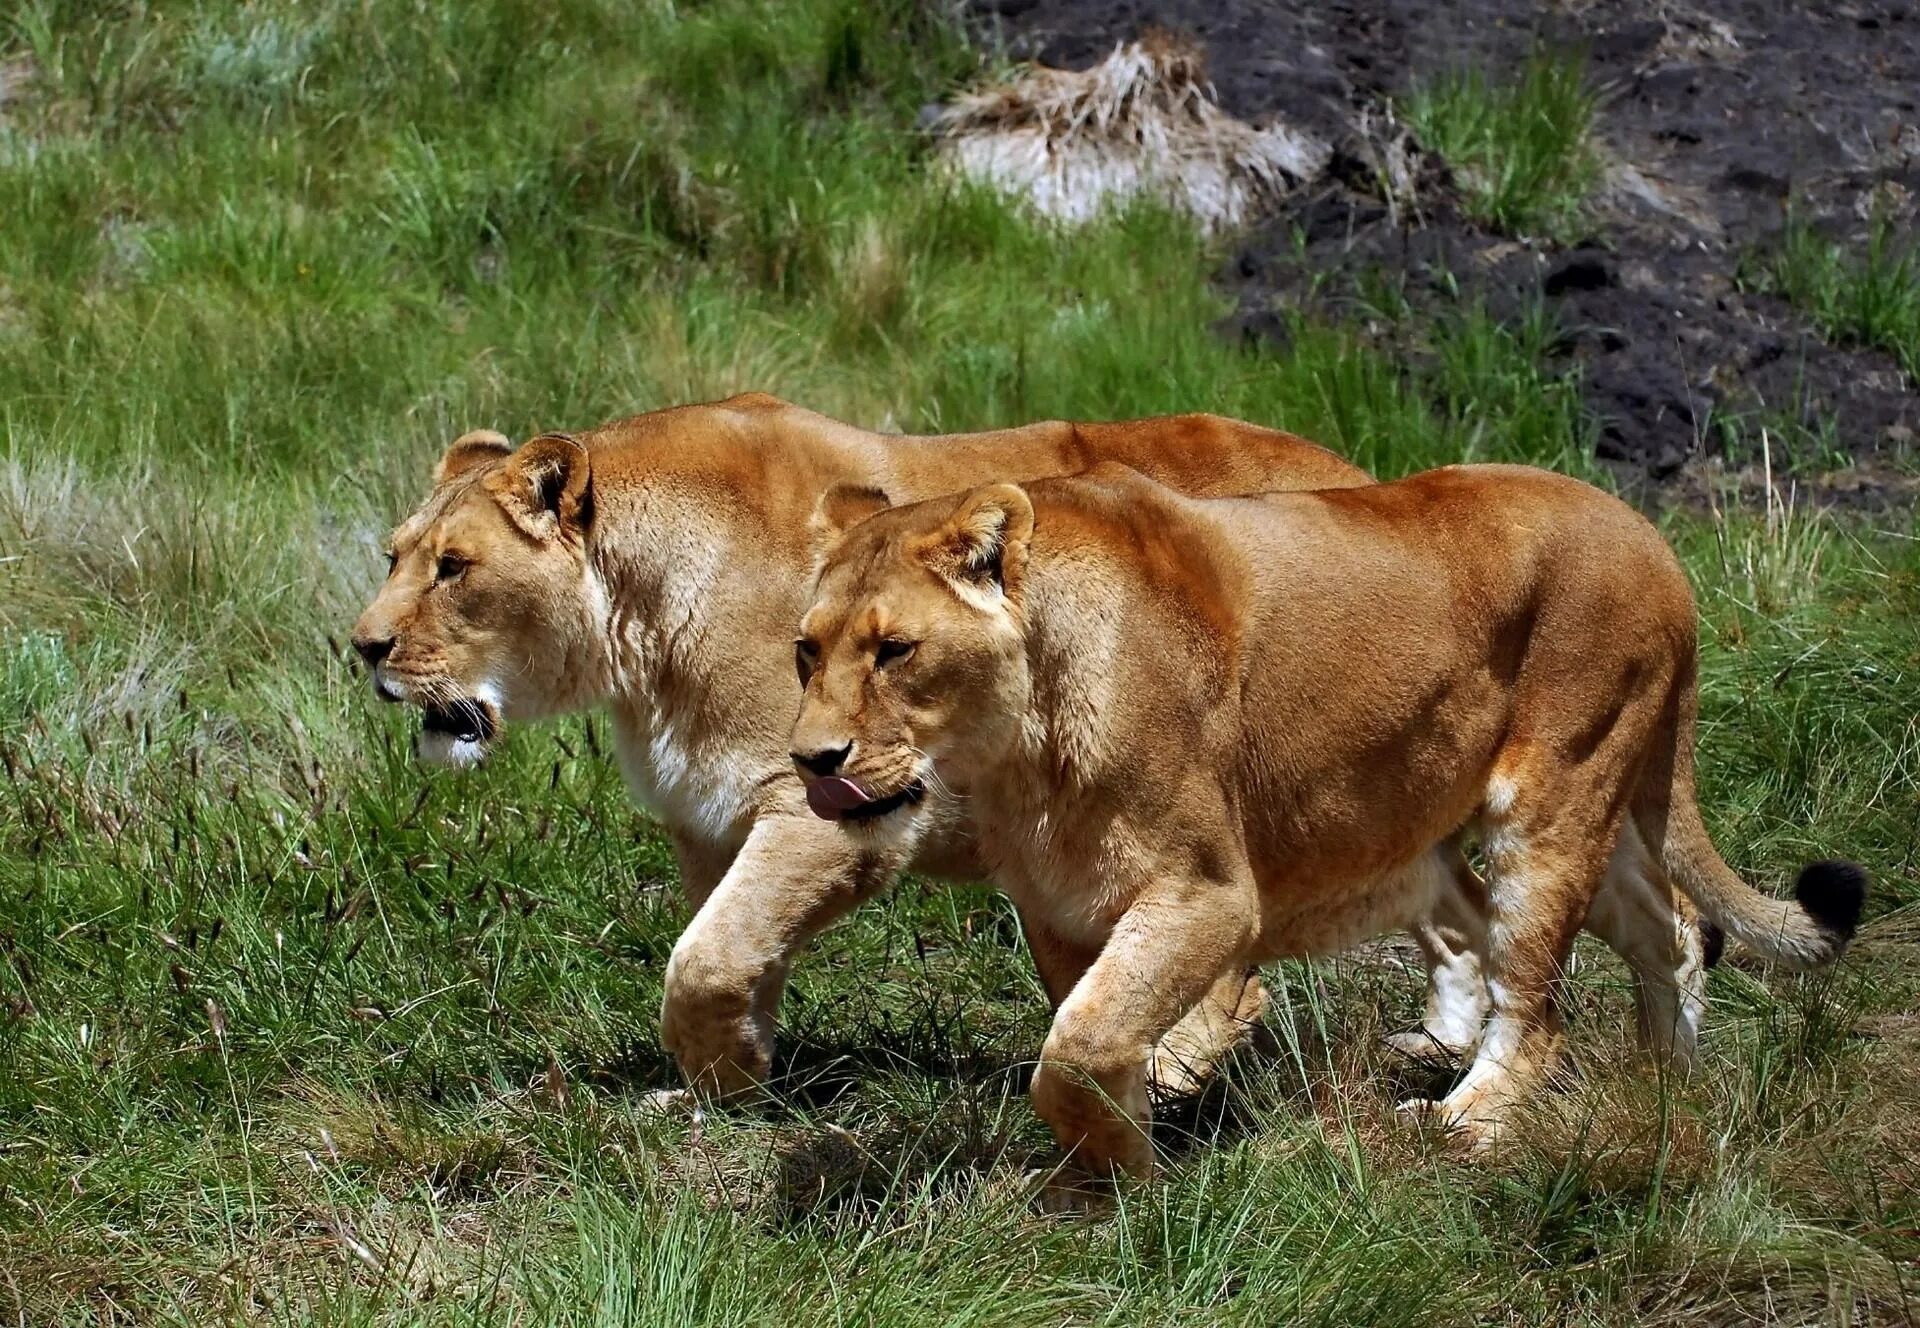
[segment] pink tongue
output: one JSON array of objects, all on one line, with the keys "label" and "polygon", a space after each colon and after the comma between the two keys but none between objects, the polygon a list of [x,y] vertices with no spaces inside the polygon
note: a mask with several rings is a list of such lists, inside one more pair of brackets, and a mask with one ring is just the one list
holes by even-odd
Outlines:
[{"label": "pink tongue", "polygon": [[842,777],[830,776],[816,779],[806,785],[806,794],[809,808],[822,819],[835,820],[843,813],[873,801],[855,782]]}]

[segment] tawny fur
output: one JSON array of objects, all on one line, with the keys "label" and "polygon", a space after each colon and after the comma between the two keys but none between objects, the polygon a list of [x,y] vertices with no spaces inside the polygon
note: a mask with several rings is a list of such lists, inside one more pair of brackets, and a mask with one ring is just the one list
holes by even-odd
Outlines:
[{"label": "tawny fur", "polygon": [[[1151,1051],[1202,995],[1264,960],[1330,951],[1433,916],[1459,836],[1477,832],[1492,870],[1483,923],[1493,1013],[1465,1079],[1432,1110],[1480,1143],[1493,1140],[1560,1055],[1556,991],[1573,937],[1585,920],[1629,960],[1637,980],[1643,1034],[1656,1053],[1688,1060],[1704,994],[1700,934],[1680,896],[1767,957],[1797,965],[1831,962],[1852,932],[1864,883],[1856,867],[1821,863],[1802,875],[1801,904],[1762,897],[1729,871],[1705,834],[1694,797],[1695,612],[1685,573],[1653,527],[1621,502],[1567,477],[1521,467],[1455,466],[1386,485],[1236,499],[1185,497],[1119,465],[1076,478],[1004,484],[883,511],[878,497],[823,504],[817,528],[828,549],[802,630],[807,691],[792,739],[795,753],[846,750],[840,773],[877,799],[923,782],[967,797],[982,857],[1035,931],[1051,936],[1079,976],[1062,996],[1033,1084],[1035,1104],[1079,1163],[1093,1170],[1150,1170],[1146,1076]],[[836,824],[846,853],[915,844],[928,815],[911,803],[876,820]]]},{"label": "tawny fur", "polygon": [[[513,452],[500,434],[471,433],[449,447],[428,500],[393,532],[394,569],[354,630],[385,696],[418,704],[475,705],[493,725],[603,707],[611,710],[620,764],[634,792],[667,826],[696,915],[670,962],[662,1033],[691,1077],[723,1092],[755,1084],[770,1063],[774,1014],[792,957],[812,933],[891,881],[910,860],[926,872],[973,879],[982,871],[961,802],[934,797],[913,845],[878,836],[856,845],[807,813],[789,766],[787,735],[800,692],[792,671],[792,628],[805,604],[813,561],[809,520],[821,495],[837,485],[874,485],[899,498],[925,497],[995,478],[1030,479],[1118,459],[1195,493],[1368,484],[1370,477],[1325,449],[1285,433],[1200,414],[1112,424],[1041,423],[997,432],[905,438],[863,431],[760,394],[637,416],[572,436],[544,435]],[[1231,976],[1160,1060],[1167,1087],[1190,1089],[1260,1009],[1260,987]],[[1429,947],[1446,974],[1446,1014],[1429,1022],[1436,1037],[1464,1045],[1478,1025],[1479,964],[1469,945]],[[1028,935],[1048,989],[1064,994],[1078,975],[1071,949],[1034,924]],[[422,754],[461,763],[479,758],[487,742],[423,733]]]}]

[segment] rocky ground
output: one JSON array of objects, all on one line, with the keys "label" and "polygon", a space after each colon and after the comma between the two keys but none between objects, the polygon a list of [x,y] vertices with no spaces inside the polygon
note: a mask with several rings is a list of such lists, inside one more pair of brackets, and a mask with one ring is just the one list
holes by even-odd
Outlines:
[{"label": "rocky ground", "polygon": [[[1920,183],[1920,6],[1892,1],[1806,6],[1775,0],[1720,0],[1696,6],[1603,0],[1537,6],[1506,0],[1272,4],[1253,0],[975,0],[976,27],[1012,55],[1079,69],[1103,57],[1115,44],[1157,26],[1199,41],[1224,108],[1257,124],[1279,115],[1329,137],[1338,147],[1330,174],[1245,238],[1219,278],[1237,299],[1236,330],[1253,337],[1285,336],[1286,313],[1306,304],[1361,317],[1418,355],[1418,319],[1378,319],[1361,295],[1384,273],[1418,316],[1477,301],[1501,317],[1517,317],[1542,302],[1558,327],[1550,354],[1579,371],[1597,428],[1596,450],[1628,486],[1699,494],[1726,472],[1753,480],[1764,425],[1775,465],[1837,501],[1910,502],[1920,400],[1890,354],[1832,341],[1752,275],[1778,247],[1789,213],[1829,237],[1864,249],[1872,218],[1909,228]],[[1501,78],[1538,48],[1585,52],[1589,79],[1602,96],[1596,129],[1603,170],[1580,233],[1559,244],[1493,233],[1463,218],[1444,166],[1425,161],[1413,206],[1388,206],[1376,168],[1387,107],[1423,80],[1468,67]]]}]

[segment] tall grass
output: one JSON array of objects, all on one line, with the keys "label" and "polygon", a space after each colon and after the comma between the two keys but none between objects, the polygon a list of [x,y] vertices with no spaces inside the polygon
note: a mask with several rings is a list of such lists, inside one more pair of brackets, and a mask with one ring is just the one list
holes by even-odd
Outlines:
[{"label": "tall grass", "polygon": [[1212,251],[1177,220],[1145,209],[1068,237],[927,179],[911,127],[919,105],[972,73],[981,57],[919,6],[833,3],[367,5],[341,0],[118,7],[40,0],[0,27],[0,65],[29,72],[0,115],[0,893],[0,1317],[28,1322],[267,1320],[322,1323],[1656,1321],[1763,1304],[1777,1314],[1898,1317],[1913,1244],[1914,949],[1919,561],[1910,538],[1803,513],[1671,522],[1702,593],[1708,810],[1733,860],[1771,883],[1812,852],[1857,853],[1877,874],[1880,917],[1837,977],[1792,981],[1731,964],[1716,977],[1709,1071],[1694,1085],[1658,1084],[1626,1053],[1629,1002],[1617,967],[1584,951],[1571,999],[1586,1081],[1499,1161],[1466,1164],[1392,1119],[1408,1076],[1376,1053],[1377,1034],[1414,1016],[1420,984],[1388,955],[1277,969],[1276,1055],[1248,1057],[1211,1098],[1167,1121],[1172,1175],[1095,1218],[1059,1219],[1034,1202],[1030,1175],[1052,1156],[1021,1094],[1046,1016],[1009,907],[987,892],[906,886],[823,939],[796,971],[772,1103],[688,1120],[649,1114],[644,1094],[674,1081],[656,1038],[662,967],[685,916],[661,834],[629,805],[593,720],[516,733],[488,768],[454,780],[412,766],[406,717],[368,703],[337,642],[381,571],[377,545],[448,437],[485,424],[520,434],[755,386],[876,426],[963,428],[1035,416],[1219,409],[1314,434],[1386,474],[1474,455],[1590,466],[1575,398],[1540,367],[1539,329],[1470,318],[1431,329],[1429,368],[1403,369],[1339,329],[1301,325],[1285,355],[1219,340]]},{"label": "tall grass", "polygon": [[1755,284],[1776,291],[1807,312],[1826,335],[1841,342],[1876,347],[1894,356],[1911,382],[1920,382],[1920,254],[1908,233],[1884,217],[1872,224],[1864,251],[1851,252],[1847,246],[1823,237],[1806,223],[1788,225],[1778,251],[1760,265]]},{"label": "tall grass", "polygon": [[1585,60],[1542,51],[1531,56],[1512,79],[1497,81],[1481,70],[1456,70],[1416,88],[1403,104],[1402,114],[1422,145],[1447,160],[1462,185],[1464,209],[1477,220],[1510,234],[1563,241],[1572,238],[1600,169],[1590,136],[1599,98],[1587,84]]}]

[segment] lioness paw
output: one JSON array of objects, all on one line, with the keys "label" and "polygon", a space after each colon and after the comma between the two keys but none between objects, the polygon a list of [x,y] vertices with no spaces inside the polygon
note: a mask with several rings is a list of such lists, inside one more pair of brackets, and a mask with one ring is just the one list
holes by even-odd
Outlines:
[{"label": "lioness paw", "polygon": [[682,1088],[654,1090],[644,1095],[640,1102],[641,1112],[679,1117],[686,1116],[697,1118],[703,1114],[699,1100],[692,1091]]},{"label": "lioness paw", "polygon": [[1464,1112],[1449,1106],[1443,1101],[1431,1099],[1409,1099],[1396,1105],[1396,1114],[1401,1122],[1418,1129],[1438,1131],[1444,1135],[1447,1143],[1465,1153],[1476,1154],[1491,1150],[1505,1134],[1505,1127],[1500,1121],[1485,1116]]},{"label": "lioness paw", "polygon": [[1384,1046],[1405,1059],[1419,1063],[1446,1065],[1459,1063],[1465,1059],[1472,1047],[1452,1044],[1423,1028],[1417,1028],[1384,1035],[1382,1041]]}]

